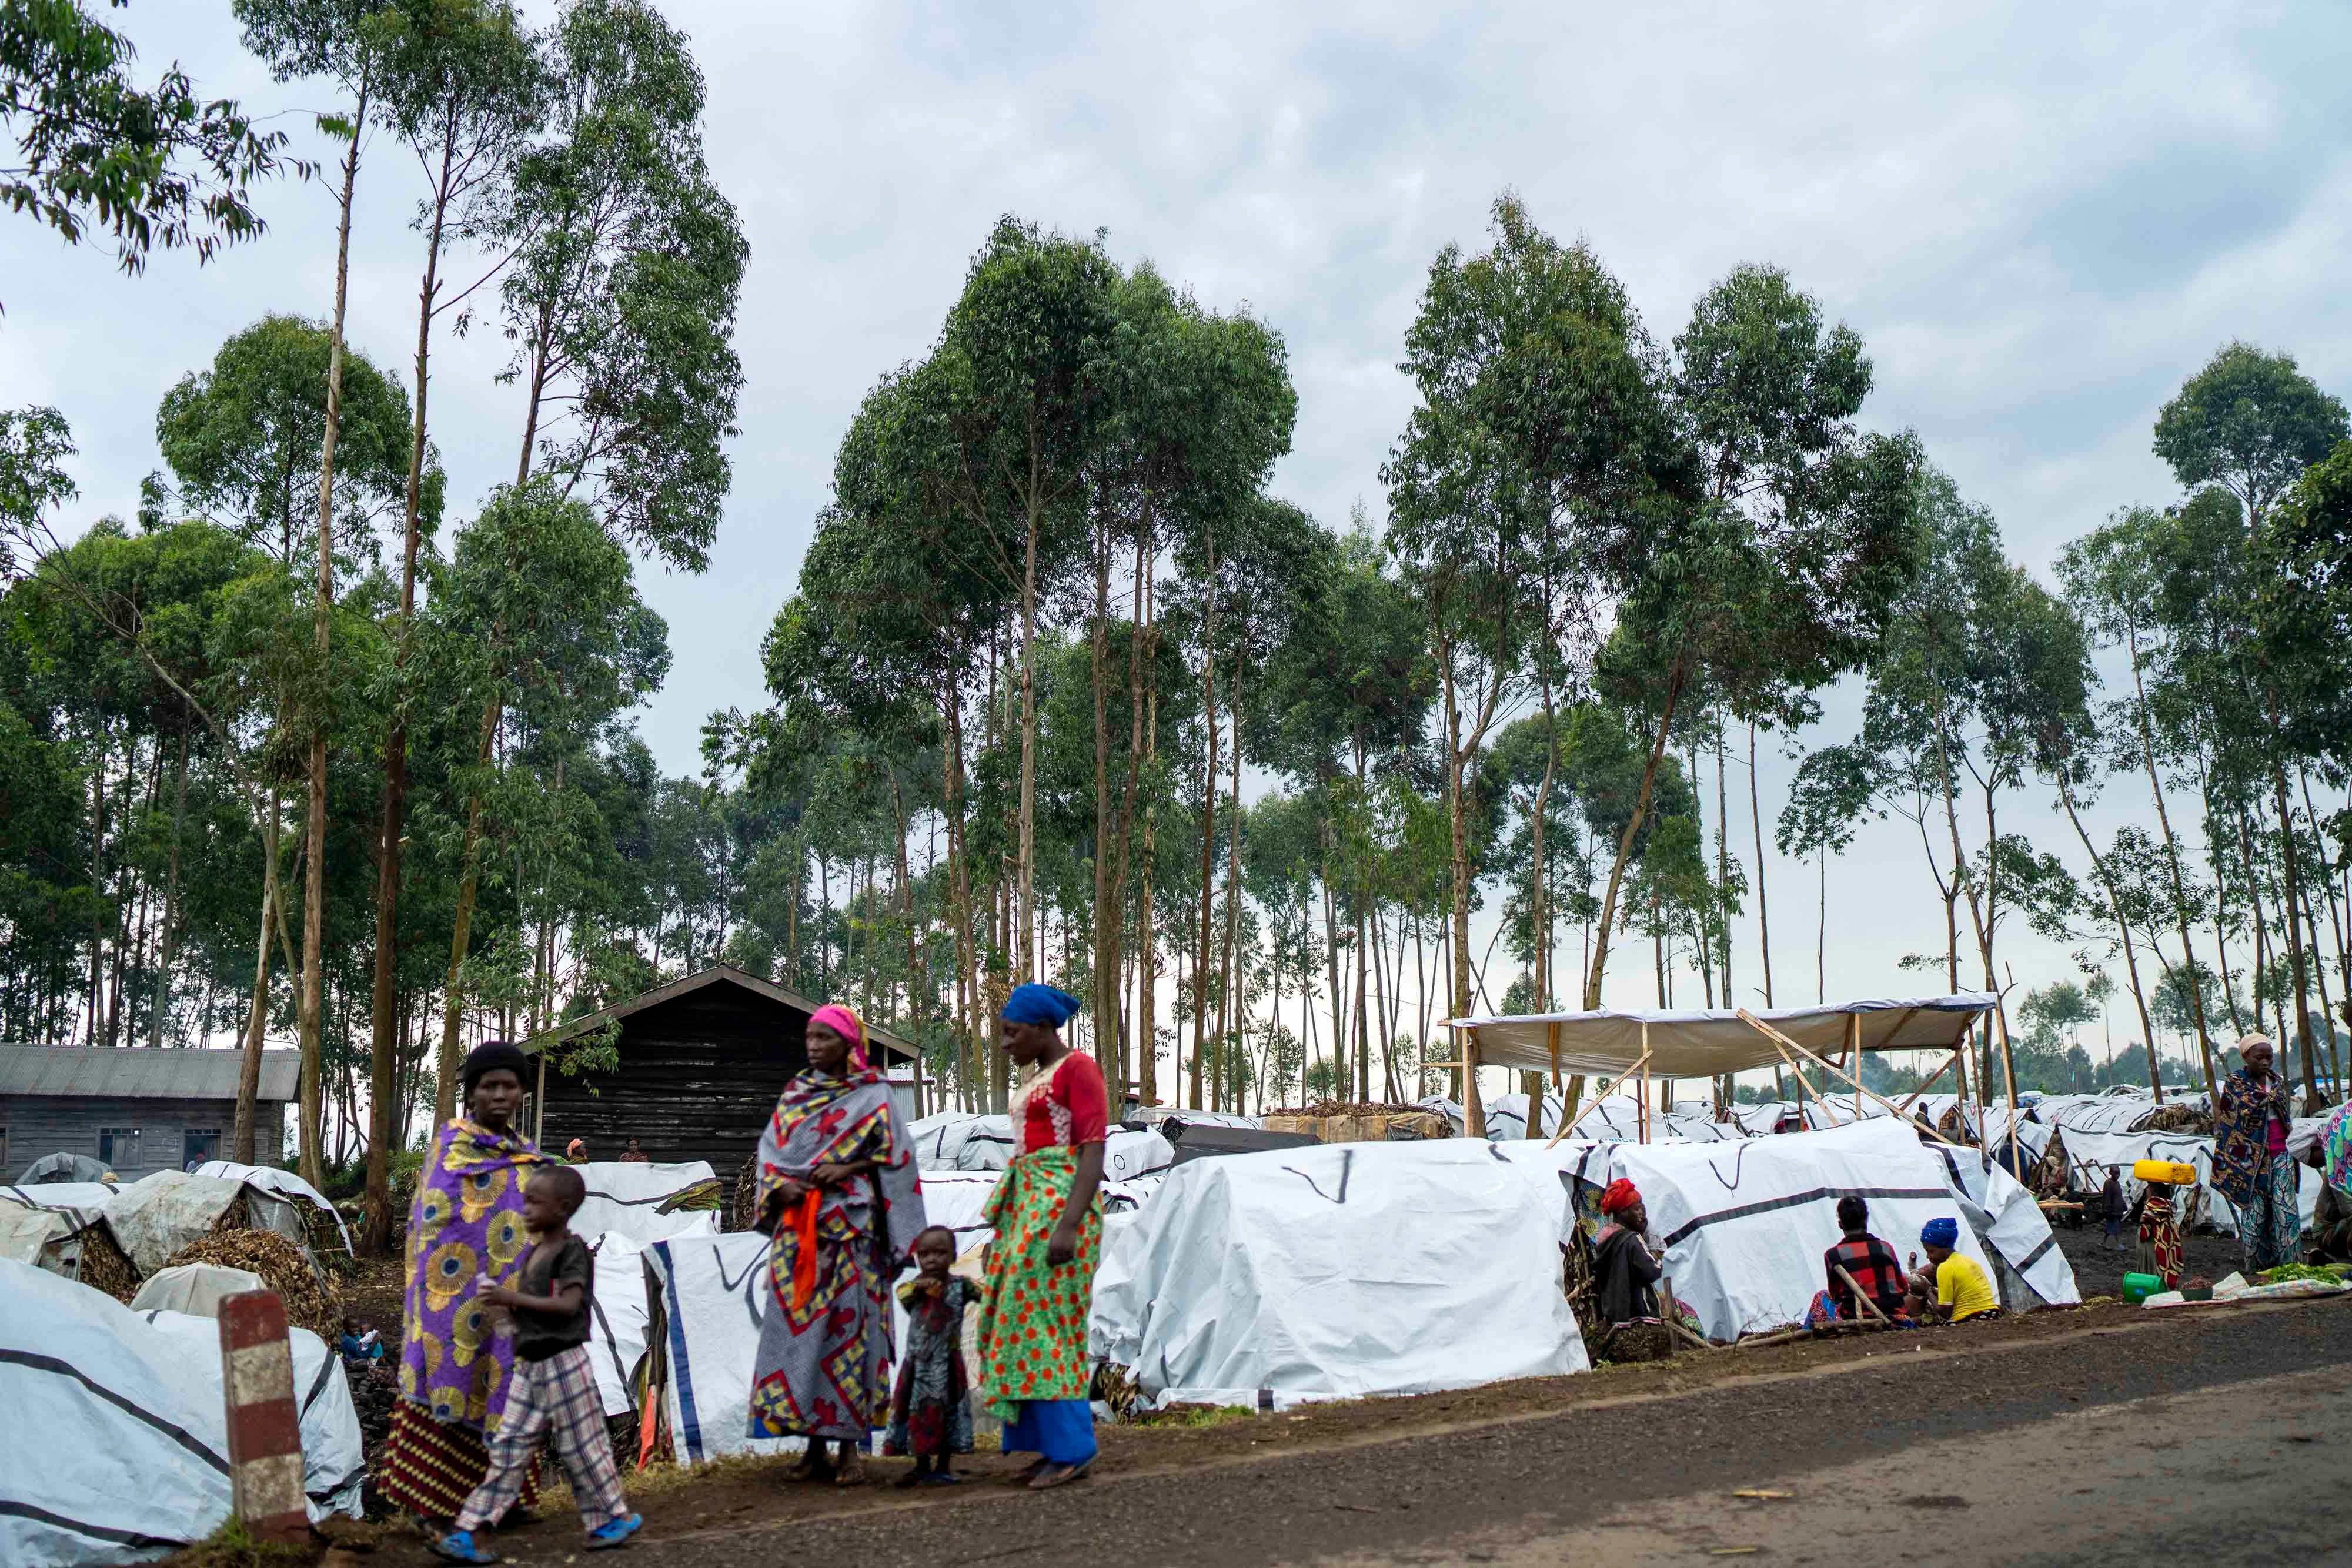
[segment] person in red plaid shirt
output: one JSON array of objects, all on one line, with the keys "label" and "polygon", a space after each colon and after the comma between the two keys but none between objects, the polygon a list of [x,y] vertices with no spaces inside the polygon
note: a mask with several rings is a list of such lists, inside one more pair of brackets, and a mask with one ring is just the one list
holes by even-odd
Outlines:
[{"label": "person in red plaid shirt", "polygon": [[1848,1196],[1838,1201],[1837,1217],[1843,1234],[1842,1240],[1824,1253],[1824,1265],[1830,1298],[1842,1322],[1868,1318],[1868,1313],[1854,1301],[1853,1292],[1839,1271],[1841,1267],[1889,1320],[1900,1321],[1906,1317],[1906,1274],[1890,1246],[1868,1231],[1868,1205],[1859,1197]]}]

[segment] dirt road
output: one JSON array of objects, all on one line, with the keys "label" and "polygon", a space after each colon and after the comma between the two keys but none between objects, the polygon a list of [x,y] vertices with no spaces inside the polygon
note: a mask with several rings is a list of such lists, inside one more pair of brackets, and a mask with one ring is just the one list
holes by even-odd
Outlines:
[{"label": "dirt road", "polygon": [[[2138,1563],[2192,1553],[2201,1568],[2234,1563],[2333,1560],[2352,1533],[2332,1444],[2352,1416],[2352,1301],[2270,1307],[2043,1315],[1984,1331],[1878,1336],[1874,1354],[1756,1361],[1775,1369],[1742,1376],[1728,1355],[1612,1376],[1357,1406],[1299,1418],[1236,1418],[1202,1433],[1116,1433],[1104,1473],[1060,1492],[1034,1496],[994,1483],[1010,1461],[988,1458],[958,1493],[787,1489],[768,1467],[646,1496],[647,1537],[627,1554],[636,1568],[730,1568],[786,1563],[1067,1564],[1111,1560],[1224,1568],[1275,1563],[1700,1563],[1747,1556],[1775,1563]],[[511,1562],[562,1565],[579,1550],[575,1521],[551,1518],[496,1540]],[[374,1561],[387,1568],[430,1561],[415,1542],[389,1542]],[[1751,1501],[1728,1495],[1743,1488],[1791,1494]]]}]

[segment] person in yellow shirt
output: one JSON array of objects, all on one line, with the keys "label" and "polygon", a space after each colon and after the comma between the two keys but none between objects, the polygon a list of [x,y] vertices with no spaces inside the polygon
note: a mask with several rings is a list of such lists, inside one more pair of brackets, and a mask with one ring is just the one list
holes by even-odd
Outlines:
[{"label": "person in yellow shirt", "polygon": [[[1913,1312],[1917,1318],[1931,1315],[1954,1322],[1998,1317],[2001,1312],[2000,1303],[1979,1264],[1957,1251],[1958,1221],[1948,1217],[1929,1221],[1920,1235],[1929,1265],[1915,1278]],[[1925,1289],[1931,1279],[1935,1288],[1931,1301]]]}]

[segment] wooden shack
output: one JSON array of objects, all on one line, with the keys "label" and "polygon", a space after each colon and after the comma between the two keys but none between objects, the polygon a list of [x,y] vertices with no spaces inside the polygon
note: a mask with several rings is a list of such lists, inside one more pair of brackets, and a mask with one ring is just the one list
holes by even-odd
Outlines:
[{"label": "wooden shack", "polygon": [[[58,1152],[86,1156],[128,1182],[155,1171],[178,1171],[229,1155],[244,1057],[240,1051],[173,1048],[0,1045],[0,1180],[14,1180],[28,1164]],[[281,1158],[287,1106],[297,1096],[299,1052],[263,1051],[256,1113],[256,1164],[275,1165]]]},{"label": "wooden shack", "polygon": [[[752,1154],[783,1086],[807,1066],[805,1031],[811,1015],[822,1005],[732,966],[719,965],[564,1025],[524,1044],[541,1059],[526,1087],[532,1096],[528,1119],[541,1147],[559,1154],[575,1138],[585,1138],[594,1160],[617,1160],[632,1136],[656,1163],[707,1160],[722,1177],[730,1177]],[[619,1066],[611,1071],[562,1071],[562,1046],[615,1025]],[[914,1061],[915,1049],[898,1036],[869,1025],[868,1040],[877,1066],[894,1068]]]}]

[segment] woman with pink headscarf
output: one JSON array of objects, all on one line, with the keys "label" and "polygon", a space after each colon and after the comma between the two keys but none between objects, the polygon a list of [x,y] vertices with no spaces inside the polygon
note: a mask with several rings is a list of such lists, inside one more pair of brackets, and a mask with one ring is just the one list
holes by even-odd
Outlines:
[{"label": "woman with pink headscarf", "polygon": [[[759,1145],[760,1224],[773,1234],[769,1258],[770,1301],[763,1318],[750,1401],[751,1437],[804,1437],[809,1449],[793,1476],[854,1486],[864,1479],[859,1452],[870,1432],[887,1424],[894,1344],[887,1293],[926,1221],[912,1145],[891,1101],[887,1082],[866,1061],[863,1023],[847,1008],[829,1004],[813,1014],[806,1034],[809,1066],[786,1087]],[[839,1465],[833,1460],[828,1439],[840,1441]]]}]

